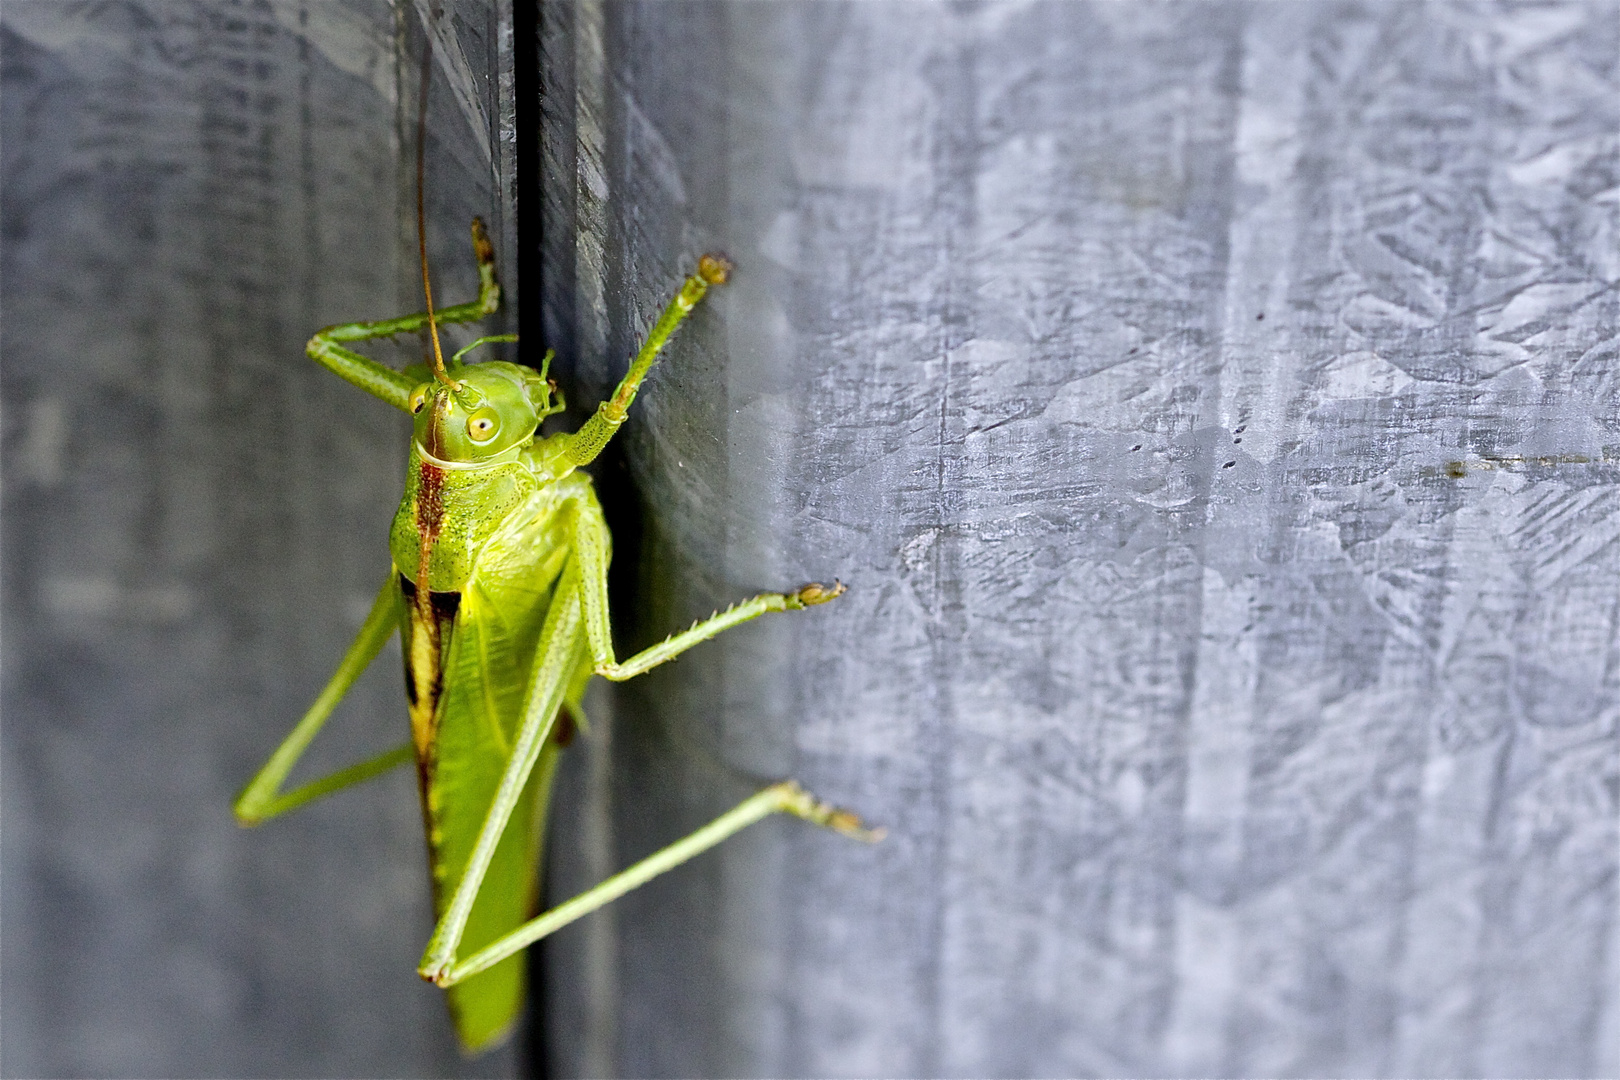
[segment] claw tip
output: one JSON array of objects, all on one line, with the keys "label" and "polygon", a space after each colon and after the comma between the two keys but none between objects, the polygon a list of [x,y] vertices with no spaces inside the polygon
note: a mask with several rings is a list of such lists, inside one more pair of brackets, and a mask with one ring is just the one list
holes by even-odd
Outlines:
[{"label": "claw tip", "polygon": [[712,286],[725,284],[733,265],[722,256],[711,254],[706,254],[700,258],[698,269],[698,275],[707,284]]},{"label": "claw tip", "polygon": [[476,258],[481,264],[494,262],[494,250],[482,218],[475,216],[472,220],[471,229]]},{"label": "claw tip", "polygon": [[846,592],[848,588],[839,580],[835,579],[834,585],[830,588],[818,582],[805,585],[797,592],[797,598],[803,605],[810,606],[827,602]]}]

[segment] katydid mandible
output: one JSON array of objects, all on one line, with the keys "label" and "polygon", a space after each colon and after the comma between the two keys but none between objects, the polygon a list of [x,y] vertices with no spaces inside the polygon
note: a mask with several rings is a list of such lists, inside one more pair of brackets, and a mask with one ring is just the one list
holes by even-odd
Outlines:
[{"label": "katydid mandible", "polygon": [[[492,249],[480,220],[471,231],[481,284],[477,300],[434,312],[423,259],[427,310],[403,318],[331,326],[312,337],[306,353],[335,374],[415,417],[404,495],[388,536],[393,566],[357,636],[324,691],[234,803],[237,819],[250,826],[414,759],[427,831],[437,922],[418,970],[423,978],[445,988],[459,1038],[470,1051],[486,1047],[511,1027],[524,998],[523,948],[773,813],[787,813],[857,839],[878,839],[852,814],[820,802],[791,780],[768,786],[708,825],[536,918],[540,853],[551,780],[591,675],[627,680],[732,627],[770,611],[798,610],[833,600],[844,587],[809,584],[790,592],[759,594],[621,662],[614,656],[606,595],[610,537],[589,476],[580,470],[608,444],[670,336],[711,288],[726,281],[729,265],[705,255],[654,325],[615,392],[577,432],[540,436],[539,423],[564,408],[544,360],[539,371],[507,361],[461,362],[468,350],[514,336],[482,337],[442,363],[436,324],[472,322],[496,312],[500,296]],[[281,789],[291,769],[347,691],[397,630],[402,634],[411,740],[397,748],[284,793]],[[352,343],[425,329],[434,343],[431,366],[396,372],[349,349]]]}]

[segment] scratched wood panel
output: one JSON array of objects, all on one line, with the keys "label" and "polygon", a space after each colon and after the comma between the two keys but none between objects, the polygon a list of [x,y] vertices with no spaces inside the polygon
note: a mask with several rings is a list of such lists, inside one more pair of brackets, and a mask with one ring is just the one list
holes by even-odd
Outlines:
[{"label": "scratched wood panel", "polygon": [[[512,1050],[468,1064],[457,1052],[439,995],[413,975],[430,926],[428,883],[412,778],[405,771],[252,832],[236,828],[228,805],[327,678],[387,571],[386,526],[399,495],[406,429],[401,418],[304,360],[301,345],[318,326],[420,308],[412,213],[419,20],[411,4],[361,3],[6,5],[0,11],[3,128],[4,592],[4,982],[0,1068],[8,1076],[323,1076],[512,1075]],[[509,44],[495,6],[453,4],[441,25],[430,146],[431,238],[441,295],[459,300],[476,286],[465,229],[473,212],[487,216],[514,288]],[[371,672],[310,755],[329,768],[398,741],[406,730],[396,653]],[[381,354],[407,360],[416,344]]]},{"label": "scratched wood panel", "polygon": [[1614,1075],[1620,1068],[1616,837],[1620,703],[1620,239],[1617,222],[1620,8],[1615,5],[605,5],[586,2],[542,11],[547,187],[543,312],[585,405],[605,391],[678,275],[705,248],[728,250],[739,270],[644,390],[615,470],[637,484],[640,531],[620,544],[627,648],[757,589],[840,575],[852,588],[835,606],[739,629],[604,702],[598,742],[571,761],[567,784],[600,800],[556,847],[557,889],[676,837],[769,776],[791,774],[892,830],[872,850],[790,823],[771,823],[562,934],[548,952],[552,1065],[563,1075]]}]

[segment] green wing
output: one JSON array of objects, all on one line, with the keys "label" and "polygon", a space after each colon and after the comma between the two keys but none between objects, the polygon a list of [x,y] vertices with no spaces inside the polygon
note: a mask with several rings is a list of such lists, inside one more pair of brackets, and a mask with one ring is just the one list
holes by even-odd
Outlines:
[{"label": "green wing", "polygon": [[[528,565],[524,574],[475,575],[462,593],[446,654],[432,759],[421,772],[437,916],[441,916],[463,873],[509,757],[521,716],[539,635],[559,576],[563,552],[539,566]],[[537,910],[540,852],[550,785],[560,747],[571,726],[554,724],[522,799],[503,834],[473,908],[459,951],[465,957],[519,926]],[[521,1011],[525,990],[525,963],[520,953],[446,991],[459,1037],[468,1050],[479,1050],[504,1034]],[[567,696],[576,703],[585,679],[576,679]],[[586,663],[581,639],[579,665]]]}]

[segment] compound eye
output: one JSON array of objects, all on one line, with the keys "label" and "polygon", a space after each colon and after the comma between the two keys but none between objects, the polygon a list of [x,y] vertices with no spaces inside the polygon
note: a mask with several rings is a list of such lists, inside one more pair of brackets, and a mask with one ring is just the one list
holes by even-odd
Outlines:
[{"label": "compound eye", "polygon": [[412,414],[419,413],[425,405],[429,386],[425,383],[415,388],[410,395],[408,403]]},{"label": "compound eye", "polygon": [[477,410],[470,415],[467,422],[467,432],[472,441],[480,444],[489,442],[497,434],[499,427],[499,416],[493,408],[485,407]]}]

